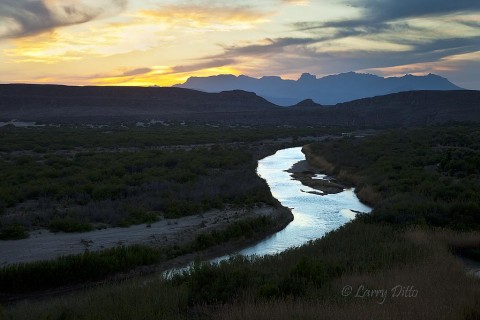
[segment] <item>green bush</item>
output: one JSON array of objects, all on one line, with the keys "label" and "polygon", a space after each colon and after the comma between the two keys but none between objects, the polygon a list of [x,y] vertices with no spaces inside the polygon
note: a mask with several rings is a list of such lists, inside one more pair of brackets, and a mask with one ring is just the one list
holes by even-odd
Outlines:
[{"label": "green bush", "polygon": [[425,224],[438,227],[446,227],[459,230],[480,229],[480,186],[479,182],[480,166],[480,133],[477,127],[434,127],[408,130],[402,129],[392,130],[372,137],[362,138],[351,138],[311,144],[309,149],[318,157],[322,157],[327,161],[334,164],[333,174],[345,177],[361,177],[355,181],[348,181],[359,184],[358,195],[361,200],[374,206],[371,217],[361,217],[367,221],[392,223],[398,225]]},{"label": "green bush", "polygon": [[78,232],[85,232],[92,231],[93,227],[91,223],[85,222],[81,222],[69,217],[63,218],[57,218],[52,221],[49,225],[49,230],[52,232],[65,232],[69,233]]},{"label": "green bush", "polygon": [[147,212],[145,209],[141,208],[132,208],[130,207],[126,209],[129,214],[128,217],[119,221],[117,225],[120,227],[127,227],[133,225],[147,223],[151,223],[155,222],[159,220],[159,215],[153,212]]},{"label": "green bush", "polygon": [[65,256],[49,261],[42,261],[30,263],[24,263],[6,266],[0,269],[0,292],[8,292],[12,293],[29,292],[42,289],[52,288],[63,285],[85,281],[102,279],[102,278],[115,272],[126,271],[137,266],[153,264],[159,261],[163,255],[160,250],[143,246],[136,245],[127,247],[118,247],[96,252],[88,252],[78,255]]},{"label": "green bush", "polygon": [[15,240],[24,239],[29,237],[29,233],[28,232],[23,226],[16,224],[3,228],[0,232],[0,240]]}]

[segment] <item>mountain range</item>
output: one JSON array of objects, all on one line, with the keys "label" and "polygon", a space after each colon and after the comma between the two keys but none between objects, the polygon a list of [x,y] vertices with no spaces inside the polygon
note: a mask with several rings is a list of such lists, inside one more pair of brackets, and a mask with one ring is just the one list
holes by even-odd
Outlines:
[{"label": "mountain range", "polygon": [[97,119],[103,118],[108,119],[116,118],[135,119],[156,116],[172,117],[176,115],[188,118],[190,114],[205,113],[253,112],[262,110],[271,111],[277,109],[278,107],[253,93],[235,90],[219,93],[208,93],[188,89],[164,87],[103,87],[89,86],[85,87],[57,85],[0,84],[0,120],[7,120],[16,119],[38,121],[49,121],[84,118]]},{"label": "mountain range", "polygon": [[285,80],[277,76],[265,76],[259,79],[242,75],[238,76],[228,74],[205,77],[190,77],[185,83],[176,85],[174,87],[193,89],[208,92],[219,92],[229,90],[241,90],[253,92],[271,102],[281,106],[290,106],[306,99],[311,99],[318,104],[331,105],[363,98],[400,92],[418,90],[458,90],[462,89],[441,76],[430,74],[423,76],[406,75],[401,77],[390,77],[386,78],[370,74],[350,72],[318,78],[308,73],[303,73],[298,80]]},{"label": "mountain range", "polygon": [[239,90],[211,93],[179,88],[141,87],[82,87],[51,85],[0,84],[0,122],[16,119],[20,121],[34,121],[42,123],[73,123],[84,124],[129,123],[148,120],[185,121],[230,125],[281,126],[289,125],[298,126],[342,126],[365,127],[394,127],[432,125],[455,121],[460,122],[480,122],[480,91],[461,90],[449,91],[410,91],[362,99],[330,106],[322,106],[308,99],[288,108],[280,107],[253,93]]}]

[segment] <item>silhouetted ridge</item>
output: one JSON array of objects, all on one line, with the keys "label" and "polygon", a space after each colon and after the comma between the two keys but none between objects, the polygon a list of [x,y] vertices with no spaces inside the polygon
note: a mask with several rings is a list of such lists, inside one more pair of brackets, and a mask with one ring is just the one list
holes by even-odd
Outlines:
[{"label": "silhouetted ridge", "polygon": [[303,108],[310,107],[322,107],[322,105],[316,103],[311,99],[306,99],[293,106],[294,107],[305,107]]},{"label": "silhouetted ridge", "polygon": [[191,77],[183,84],[176,85],[175,87],[189,88],[209,92],[218,92],[239,89],[253,92],[278,105],[287,106],[294,105],[305,99],[311,99],[315,102],[324,105],[331,105],[363,98],[405,91],[418,90],[457,90],[462,89],[442,77],[431,74],[423,76],[406,75],[401,77],[395,77],[385,78],[370,74],[361,74],[353,72],[349,72],[320,78],[308,73],[302,74],[298,80],[284,80],[276,76],[266,76],[258,79],[246,76],[223,75],[206,77]]},{"label": "silhouetted ridge", "polygon": [[232,92],[208,93],[183,88],[141,87],[82,87],[51,85],[13,85],[0,85],[0,119],[9,120],[18,118],[35,120],[44,119],[59,119],[81,117],[152,116],[151,117],[172,114],[209,113],[216,112],[243,112],[247,111],[272,110],[278,107],[253,93],[237,90]]},{"label": "silhouetted ridge", "polygon": [[290,108],[282,108],[272,104],[254,93],[239,90],[210,93],[181,88],[105,87],[77,87],[46,85],[0,85],[0,121],[8,121],[12,120],[63,123],[97,123],[128,122],[152,119],[161,120],[186,120],[229,124],[268,125],[282,126],[286,125],[303,126],[310,125],[323,126],[392,127],[434,125],[449,122],[480,122],[480,91],[459,90],[455,91],[410,91],[362,99],[326,107],[318,105],[311,99],[307,99]]}]

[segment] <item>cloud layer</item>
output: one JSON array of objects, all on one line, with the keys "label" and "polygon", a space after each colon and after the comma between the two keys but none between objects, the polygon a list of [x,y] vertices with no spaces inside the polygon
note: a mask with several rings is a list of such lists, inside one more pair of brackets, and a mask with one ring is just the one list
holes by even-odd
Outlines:
[{"label": "cloud layer", "polygon": [[303,71],[322,75],[351,71],[367,71],[389,76],[401,73],[439,73],[466,87],[480,89],[480,81],[473,71],[480,63],[480,0],[266,0],[262,1],[248,0],[231,1],[207,0],[0,0],[0,51],[4,58],[0,63],[0,72],[9,82],[55,82],[77,84],[169,85],[183,81],[190,76],[201,76],[222,73],[246,74],[251,76],[278,75],[289,78],[297,78]]},{"label": "cloud layer", "polygon": [[110,0],[86,1],[82,2],[69,0],[65,1],[57,0],[2,0],[0,3],[0,38],[13,38],[36,34],[60,27],[84,23],[95,19],[101,16],[117,12],[125,8],[128,0]]}]

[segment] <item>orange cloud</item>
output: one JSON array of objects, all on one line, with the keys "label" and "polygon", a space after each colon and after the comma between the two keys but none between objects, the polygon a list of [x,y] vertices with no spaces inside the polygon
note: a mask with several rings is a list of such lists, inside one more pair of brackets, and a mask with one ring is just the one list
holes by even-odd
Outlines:
[{"label": "orange cloud", "polygon": [[25,37],[12,40],[13,48],[5,49],[3,50],[3,54],[14,62],[20,63],[27,62],[55,63],[61,61],[69,61],[81,59],[81,56],[70,51],[71,47],[66,44],[65,41],[61,41],[57,31],[51,31],[49,32],[34,36]]},{"label": "orange cloud", "polygon": [[154,10],[144,10],[140,12],[141,16],[154,19],[165,23],[171,26],[180,28],[184,27],[188,27],[210,29],[219,31],[237,29],[248,29],[254,25],[268,21],[269,13],[254,10],[248,7],[216,6],[188,5],[166,5]]},{"label": "orange cloud", "polygon": [[[232,67],[226,66],[208,68],[191,72],[173,72],[173,68],[166,66],[155,66],[150,68],[137,68],[126,70],[125,69],[113,71],[111,75],[97,75],[93,76],[89,79],[87,84],[99,85],[104,86],[110,85],[125,86],[151,86],[155,85],[164,86],[172,86],[172,85],[185,82],[190,76],[207,76],[221,74],[232,74],[239,75],[240,71]],[[146,72],[137,72],[141,70]]]},{"label": "orange cloud", "polygon": [[144,51],[155,47],[164,42],[170,41],[173,37],[172,35],[163,35],[158,34],[160,28],[158,26],[140,25],[133,24],[120,27],[108,24],[102,25],[97,26],[104,32],[95,31],[98,29],[86,29],[78,27],[74,32],[68,32],[64,30],[57,30],[35,35],[10,40],[11,48],[4,49],[3,53],[10,61],[18,63],[29,62],[45,63],[49,64],[83,59],[88,56],[99,57],[103,57],[127,53],[135,51]]}]

